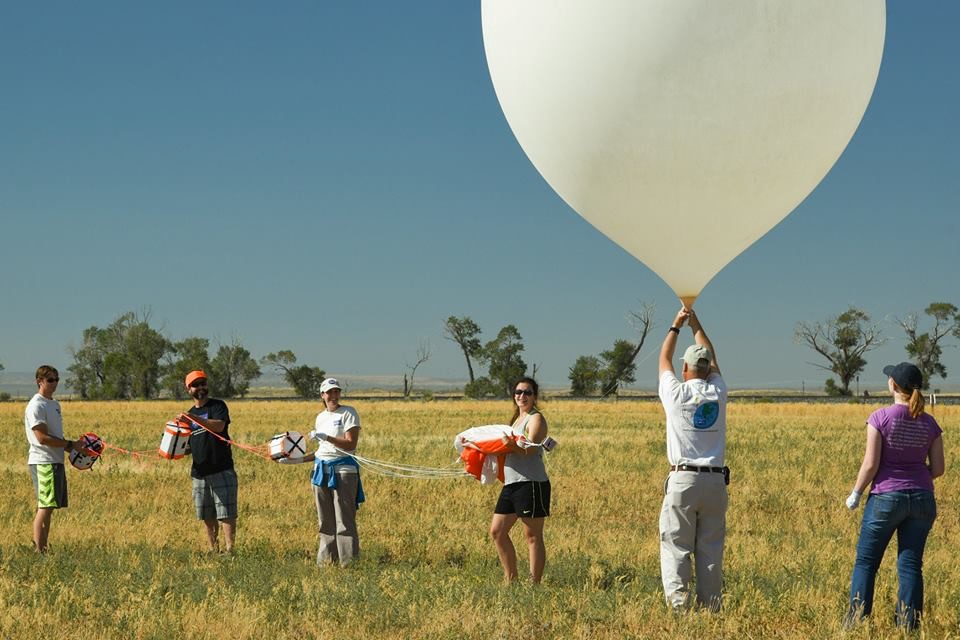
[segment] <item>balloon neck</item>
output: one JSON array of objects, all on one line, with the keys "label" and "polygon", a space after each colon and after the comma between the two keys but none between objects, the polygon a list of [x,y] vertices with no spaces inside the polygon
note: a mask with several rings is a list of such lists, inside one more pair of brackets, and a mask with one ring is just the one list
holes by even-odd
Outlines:
[{"label": "balloon neck", "polygon": [[697,298],[697,295],[693,295],[691,296],[680,296],[680,299],[684,308],[688,309],[692,308],[694,303]]}]

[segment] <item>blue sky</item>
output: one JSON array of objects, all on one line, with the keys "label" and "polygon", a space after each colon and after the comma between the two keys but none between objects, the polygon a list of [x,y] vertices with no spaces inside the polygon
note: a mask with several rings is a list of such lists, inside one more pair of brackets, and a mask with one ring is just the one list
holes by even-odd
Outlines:
[{"label": "blue sky", "polygon": [[[458,350],[441,336],[443,318],[470,314],[490,340],[501,326],[514,322],[525,339],[527,363],[537,363],[544,383],[560,386],[577,355],[597,353],[631,332],[625,315],[642,301],[656,303],[658,327],[640,358],[655,350],[679,303],[659,278],[570,210],[530,165],[507,126],[492,87],[484,58],[479,1],[426,0],[415,2],[160,3],[6,3],[0,9],[0,360],[9,371],[29,371],[42,361],[65,367],[84,327],[107,324],[122,311],[148,309],[170,339],[199,335],[228,343],[235,335],[257,356],[288,347],[304,361],[342,376],[400,375],[422,339],[431,341],[434,356],[417,374],[441,379],[467,376]],[[814,354],[791,340],[797,320],[818,321],[856,304],[880,322],[890,342],[871,354],[860,385],[883,385],[882,365],[907,358],[895,319],[941,299],[960,305],[957,266],[958,144],[960,3],[950,0],[888,3],[886,51],[873,99],[852,142],[826,179],[790,216],[717,275],[696,303],[732,387],[821,387],[826,374],[811,365]],[[944,387],[960,384],[960,349],[950,347],[944,359],[951,373]],[[638,371],[640,387],[655,384],[655,356]]]}]

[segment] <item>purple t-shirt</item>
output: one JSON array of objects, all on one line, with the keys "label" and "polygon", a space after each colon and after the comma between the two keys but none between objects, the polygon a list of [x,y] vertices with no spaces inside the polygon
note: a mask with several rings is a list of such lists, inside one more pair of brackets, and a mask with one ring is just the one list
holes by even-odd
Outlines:
[{"label": "purple t-shirt", "polygon": [[911,417],[908,406],[900,404],[895,404],[876,411],[868,418],[867,423],[878,430],[882,437],[882,444],[879,468],[874,480],[871,493],[875,494],[914,489],[933,491],[933,481],[926,465],[929,449],[932,442],[943,432],[933,417],[926,413],[922,413],[916,418]]}]

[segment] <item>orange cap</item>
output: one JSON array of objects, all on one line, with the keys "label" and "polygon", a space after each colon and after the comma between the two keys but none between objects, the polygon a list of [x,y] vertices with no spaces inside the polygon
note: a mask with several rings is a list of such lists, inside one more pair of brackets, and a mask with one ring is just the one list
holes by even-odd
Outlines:
[{"label": "orange cap", "polygon": [[207,379],[207,376],[204,371],[200,370],[195,370],[188,373],[185,378],[185,385],[189,387],[191,383],[198,379]]}]

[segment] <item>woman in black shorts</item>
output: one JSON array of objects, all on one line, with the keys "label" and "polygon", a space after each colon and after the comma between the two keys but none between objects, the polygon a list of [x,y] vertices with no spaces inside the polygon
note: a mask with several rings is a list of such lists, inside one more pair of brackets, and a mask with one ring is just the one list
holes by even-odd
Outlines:
[{"label": "woman in black shorts", "polygon": [[513,398],[515,408],[511,423],[514,429],[522,433],[526,441],[521,440],[519,444],[509,437],[504,436],[504,443],[510,451],[506,456],[504,466],[504,485],[495,508],[490,530],[504,573],[505,583],[513,582],[517,577],[517,564],[516,551],[509,534],[512,527],[519,518],[522,522],[528,549],[531,579],[534,584],[540,583],[544,570],[546,555],[543,534],[544,523],[550,509],[550,483],[544,467],[542,446],[523,446],[527,443],[539,445],[547,438],[547,421],[537,409],[538,385],[532,378],[524,377],[515,383]]}]

